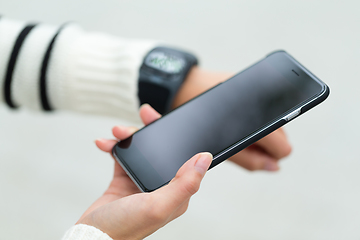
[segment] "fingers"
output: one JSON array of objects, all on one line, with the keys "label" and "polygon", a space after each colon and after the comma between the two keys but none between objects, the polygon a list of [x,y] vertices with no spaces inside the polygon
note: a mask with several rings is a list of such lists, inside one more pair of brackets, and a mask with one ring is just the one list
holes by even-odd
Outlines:
[{"label": "fingers", "polygon": [[291,146],[288,141],[285,134],[284,130],[281,128],[263,138],[254,144],[243,150],[237,154],[230,158],[230,160],[239,165],[251,171],[259,170],[274,171],[279,171],[278,160],[287,156],[291,153]]},{"label": "fingers", "polygon": [[235,163],[243,167],[248,170],[253,171],[258,170],[275,171],[279,170],[278,161],[273,157],[268,154],[258,147],[259,146],[252,145],[233,156],[230,160]]},{"label": "fingers", "polygon": [[95,141],[95,142],[98,148],[103,151],[106,152],[111,152],[112,150],[112,149],[117,142],[116,140],[109,140],[100,138],[96,140]]},{"label": "fingers", "polygon": [[[140,116],[144,124],[147,125],[161,117],[162,116],[148,104],[143,104],[140,109]],[[125,139],[129,137],[137,131],[138,129],[134,127],[115,126],[112,130],[113,134],[116,138],[121,140]]]},{"label": "fingers", "polygon": [[161,117],[161,115],[154,109],[148,104],[143,104],[140,108],[140,116],[144,124],[147,125],[153,122]]},{"label": "fingers", "polygon": [[138,130],[136,127],[131,127],[115,126],[112,130],[113,135],[118,139],[122,140],[127,138],[131,136],[133,134]]},{"label": "fingers", "polygon": [[259,146],[262,148],[271,156],[277,159],[279,159],[283,158],[287,156],[291,153],[291,146],[287,139],[283,129],[278,129],[260,140],[255,144]]},{"label": "fingers", "polygon": [[193,157],[189,160],[180,168],[175,177],[168,185],[161,188],[153,193],[160,202],[158,202],[162,207],[163,211],[168,212],[173,212],[177,209],[184,203],[189,200],[190,197],[198,191],[201,182],[212,161],[212,155],[209,153],[199,153]]}]

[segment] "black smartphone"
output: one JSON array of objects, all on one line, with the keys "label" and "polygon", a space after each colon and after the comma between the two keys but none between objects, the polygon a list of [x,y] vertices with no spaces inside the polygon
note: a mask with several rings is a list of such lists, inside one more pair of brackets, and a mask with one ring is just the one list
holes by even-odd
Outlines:
[{"label": "black smartphone", "polygon": [[141,129],[128,138],[115,145],[113,149],[113,155],[137,186],[144,192],[149,192],[159,188],[169,182],[184,163],[194,155],[200,152],[210,152],[214,156],[211,168],[252,144],[318,104],[326,99],[329,94],[329,87],[309,71],[285,51],[276,51],[233,77],[209,90],[172,111],[158,120]]}]

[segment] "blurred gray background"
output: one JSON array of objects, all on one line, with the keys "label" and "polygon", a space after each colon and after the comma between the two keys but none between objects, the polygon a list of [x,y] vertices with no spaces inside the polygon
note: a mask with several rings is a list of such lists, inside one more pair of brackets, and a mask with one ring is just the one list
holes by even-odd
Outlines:
[{"label": "blurred gray background", "polygon": [[[274,50],[285,49],[331,87],[330,97],[324,103],[287,125],[286,130],[294,148],[292,155],[282,161],[280,173],[249,172],[226,162],[208,173],[199,192],[193,198],[186,214],[155,233],[148,239],[266,239],[270,240],[323,239],[360,239],[360,159],[358,155],[359,144],[360,56],[360,1],[328,1],[306,0],[300,1],[276,0],[228,1],[212,0],[202,1],[92,0],[34,1],[16,0],[0,0],[0,13],[8,17],[23,20],[33,20],[57,24],[70,20],[78,22],[87,30],[105,32],[124,37],[159,39],[194,52],[200,57],[202,67],[213,70],[238,72]],[[54,114],[33,113],[25,110],[11,111],[4,106],[0,106],[0,233],[2,239],[60,239],[65,231],[74,224],[89,205],[104,192],[112,176],[113,159],[96,149],[93,140],[100,137],[111,137],[111,127],[117,124],[129,124],[116,119],[59,112]]]}]

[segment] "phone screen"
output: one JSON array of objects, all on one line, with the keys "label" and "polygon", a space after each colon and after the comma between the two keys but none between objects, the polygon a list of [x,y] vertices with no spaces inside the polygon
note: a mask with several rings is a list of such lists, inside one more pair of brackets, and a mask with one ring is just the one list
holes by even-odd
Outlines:
[{"label": "phone screen", "polygon": [[280,52],[271,55],[219,85],[171,112],[155,122],[137,132],[131,137],[117,144],[114,150],[116,156],[136,180],[142,184],[145,189],[153,190],[170,181],[182,165],[195,154],[201,152],[210,152],[215,156],[227,148],[277,119],[283,114],[320,93],[323,89],[322,85],[311,77],[294,61],[286,53]]}]

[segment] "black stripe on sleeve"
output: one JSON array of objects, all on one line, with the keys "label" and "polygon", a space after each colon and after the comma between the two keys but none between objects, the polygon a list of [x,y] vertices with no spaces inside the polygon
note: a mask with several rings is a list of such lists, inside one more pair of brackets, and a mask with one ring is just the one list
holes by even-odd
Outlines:
[{"label": "black stripe on sleeve", "polygon": [[4,89],[4,96],[6,104],[11,108],[18,108],[18,106],[16,106],[12,100],[11,95],[11,85],[14,68],[17,60],[18,55],[21,49],[23,43],[27,36],[30,32],[36,25],[34,24],[30,24],[32,25],[27,25],[21,32],[16,40],[12,51],[10,57],[7,68],[5,77],[4,86],[3,91]]},{"label": "black stripe on sleeve", "polygon": [[42,107],[44,111],[52,111],[53,109],[50,104],[48,96],[47,87],[47,71],[49,62],[51,55],[52,50],[56,39],[65,25],[61,26],[52,39],[48,47],[43,59],[40,75],[39,88],[40,86],[40,98]]}]

